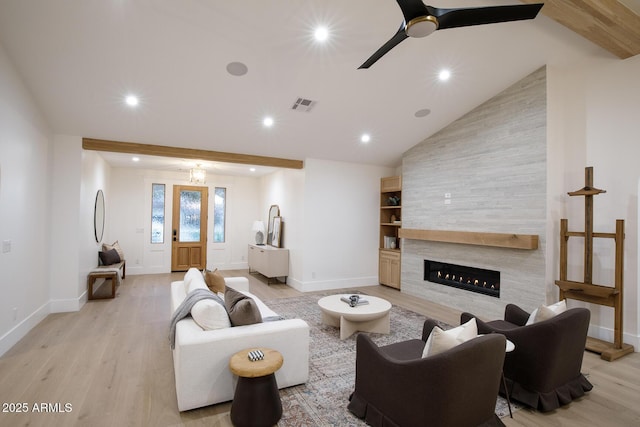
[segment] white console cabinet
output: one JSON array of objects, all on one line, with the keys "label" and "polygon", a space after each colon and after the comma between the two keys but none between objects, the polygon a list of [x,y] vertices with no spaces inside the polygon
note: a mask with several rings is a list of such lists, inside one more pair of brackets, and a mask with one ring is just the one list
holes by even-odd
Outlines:
[{"label": "white console cabinet", "polygon": [[257,272],[263,275],[268,279],[284,277],[285,284],[289,273],[289,249],[279,248],[267,245],[259,245],[249,244],[248,253],[248,264],[250,273]]}]

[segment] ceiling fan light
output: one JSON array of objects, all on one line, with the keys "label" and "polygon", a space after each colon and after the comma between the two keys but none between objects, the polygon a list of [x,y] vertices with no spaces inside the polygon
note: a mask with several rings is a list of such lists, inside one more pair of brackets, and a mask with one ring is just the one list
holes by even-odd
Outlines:
[{"label": "ceiling fan light", "polygon": [[429,35],[438,29],[438,22],[436,17],[430,15],[426,16],[421,16],[413,19],[409,21],[406,25],[405,31],[408,37],[420,38],[425,37]]}]

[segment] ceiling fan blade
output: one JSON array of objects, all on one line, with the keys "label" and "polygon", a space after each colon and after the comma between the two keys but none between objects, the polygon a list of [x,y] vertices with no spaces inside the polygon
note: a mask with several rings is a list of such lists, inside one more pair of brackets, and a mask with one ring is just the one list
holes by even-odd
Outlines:
[{"label": "ceiling fan blade", "polygon": [[510,5],[470,8],[458,8],[452,9],[436,8],[426,5],[420,0],[396,0],[405,18],[397,33],[358,68],[368,68],[398,44],[411,35],[413,37],[423,37],[430,34],[436,30],[459,27],[471,26],[532,19],[536,17],[543,5],[539,4]]},{"label": "ceiling fan blade", "polygon": [[397,33],[380,48],[368,59],[357,69],[367,69],[393,48],[408,37],[404,31],[405,27],[404,21]]},{"label": "ceiling fan blade", "polygon": [[417,17],[427,15],[430,13],[427,7],[421,0],[396,0],[404,16],[405,22],[408,22]]},{"label": "ceiling fan blade", "polygon": [[438,19],[439,24],[438,29],[443,29],[470,26],[524,20],[534,19],[544,4],[526,4],[524,5],[513,5],[471,8],[445,9],[440,9],[426,6],[430,13]]}]

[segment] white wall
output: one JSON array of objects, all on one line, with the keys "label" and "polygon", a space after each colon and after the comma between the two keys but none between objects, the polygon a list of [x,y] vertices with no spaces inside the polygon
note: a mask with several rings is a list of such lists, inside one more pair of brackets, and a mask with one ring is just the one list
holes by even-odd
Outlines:
[{"label": "white wall", "polygon": [[51,259],[51,312],[78,311],[87,300],[87,273],[98,265],[98,252],[101,248],[101,244],[96,242],[94,226],[94,210],[97,191],[101,188],[105,194],[105,218],[110,217],[110,208],[108,182],[110,167],[97,153],[83,150],[81,138],[77,136],[55,135],[53,145],[51,191],[51,243],[50,247]]},{"label": "white wall", "polygon": [[[171,268],[171,230],[173,189],[173,185],[189,185],[187,172],[156,171],[125,168],[117,168],[112,171],[110,182],[110,191],[107,195],[107,204],[111,209],[107,218],[108,226],[104,241],[112,243],[117,240],[124,251],[127,262],[127,274],[152,274],[169,272]],[[222,270],[247,268],[247,259],[248,243],[255,242],[251,228],[260,211],[259,178],[215,175],[208,173],[206,185],[209,189],[209,209],[207,257],[207,267],[211,269],[217,268]],[[151,188],[153,183],[165,184],[165,242],[161,244],[151,244]],[[211,238],[213,231],[213,196],[215,187],[223,187],[227,188],[226,223],[226,243],[213,243]]]},{"label": "white wall", "polygon": [[306,171],[302,170],[283,169],[262,177],[260,185],[260,202],[259,215],[255,220],[262,220],[265,225],[265,242],[268,230],[268,213],[271,205],[278,205],[282,219],[281,246],[289,250],[289,276],[286,283],[297,288],[302,279],[304,253],[304,245],[305,216],[304,201],[305,197],[304,190]]},{"label": "white wall", "polygon": [[10,252],[0,249],[0,331],[0,355],[4,353],[48,314],[49,290],[49,203],[50,199],[48,182],[50,178],[49,156],[52,135],[49,128],[20,78],[7,57],[4,48],[0,44],[0,242],[11,241]]},{"label": "white wall", "polygon": [[[618,59],[593,61],[570,68],[549,68],[549,158],[558,163],[550,170],[549,183],[548,216],[551,233],[557,243],[560,218],[568,218],[570,231],[584,231],[584,198],[570,197],[565,193],[584,187],[584,167],[594,166],[594,185],[607,191],[594,197],[594,232],[614,232],[616,219],[625,219],[624,267],[624,341],[638,348],[639,343],[638,250],[638,201],[640,174],[638,163],[640,152],[638,137],[640,133],[640,85],[637,80],[640,73],[640,55],[623,61]],[[614,249],[612,240],[595,239],[594,244],[594,260],[593,283],[613,286]],[[613,310],[607,307],[572,302],[571,304],[588,306],[592,314],[590,334],[608,341],[613,341]],[[581,281],[583,277],[583,247],[579,239],[570,239],[570,252],[569,279]],[[549,250],[549,264],[554,266],[547,280],[549,291],[558,293],[553,282],[558,276],[559,243]]]},{"label": "white wall", "polygon": [[[80,230],[78,226],[80,219],[80,193],[82,164],[81,163],[82,152],[78,144],[79,138],[71,136],[56,135],[52,147],[51,204],[51,244],[49,248],[51,255],[50,279],[51,297],[55,311],[78,310],[79,302],[77,289],[78,285],[79,263],[79,246]],[[64,250],[59,249],[64,246]]]},{"label": "white wall", "polygon": [[306,159],[305,164],[304,207],[305,216],[304,228],[302,232],[304,253],[302,270],[292,286],[305,291],[372,285],[378,285],[378,263],[380,178],[393,175],[394,168],[363,165],[315,159]]},{"label": "white wall", "polygon": [[[78,244],[79,248],[79,266],[77,280],[77,289],[73,290],[75,294],[82,298],[82,304],[87,300],[87,274],[99,264],[98,252],[102,250],[102,243],[111,243],[103,238],[109,234],[109,224],[108,220],[113,214],[115,207],[112,202],[109,180],[111,168],[97,152],[81,150],[81,174],[79,220],[75,228],[79,228]],[[94,223],[95,203],[98,190],[103,190],[105,202],[105,228],[102,240],[97,243]],[[81,139],[76,143],[81,146]]]}]

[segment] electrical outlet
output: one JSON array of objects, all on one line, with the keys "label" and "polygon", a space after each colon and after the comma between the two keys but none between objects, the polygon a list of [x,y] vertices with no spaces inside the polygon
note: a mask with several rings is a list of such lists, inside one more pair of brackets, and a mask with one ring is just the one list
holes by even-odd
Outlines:
[{"label": "electrical outlet", "polygon": [[4,240],[2,243],[2,251],[3,253],[7,253],[11,252],[12,246],[12,241],[10,240]]},{"label": "electrical outlet", "polygon": [[446,199],[450,199],[451,197],[451,193],[444,193],[445,200]]},{"label": "electrical outlet", "polygon": [[451,199],[445,199],[444,202],[445,205],[450,205],[451,203]]}]

